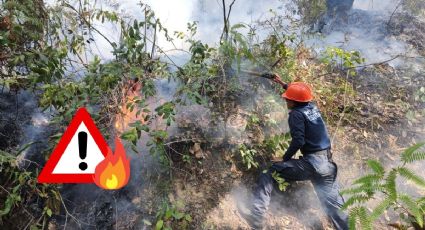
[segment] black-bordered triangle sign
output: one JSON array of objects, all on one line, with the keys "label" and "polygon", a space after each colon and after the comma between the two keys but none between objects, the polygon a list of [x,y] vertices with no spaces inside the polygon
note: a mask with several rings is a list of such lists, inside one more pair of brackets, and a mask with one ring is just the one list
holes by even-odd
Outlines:
[{"label": "black-bordered triangle sign", "polygon": [[[100,132],[97,128],[88,111],[84,108],[80,108],[76,113],[44,167],[38,177],[38,183],[93,183],[93,178],[96,166],[104,159],[108,152],[109,148],[105,140]],[[81,157],[80,150],[81,141],[79,139],[79,133],[84,133],[86,151],[85,156]],[[85,165],[85,167],[78,167],[81,163]]]}]

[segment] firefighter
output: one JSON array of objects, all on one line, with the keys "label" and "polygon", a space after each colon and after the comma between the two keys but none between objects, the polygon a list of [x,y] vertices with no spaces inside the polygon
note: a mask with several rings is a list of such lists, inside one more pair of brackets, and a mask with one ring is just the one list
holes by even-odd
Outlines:
[{"label": "firefighter", "polygon": [[[253,193],[252,203],[247,207],[241,207],[242,203],[238,205],[240,214],[248,223],[254,229],[263,229],[263,217],[268,207],[275,182],[272,176],[273,171],[277,173],[288,182],[295,181],[311,181],[322,206],[322,207],[331,220],[336,229],[348,229],[348,216],[340,210],[344,202],[339,190],[336,180],[337,176],[337,166],[332,160],[331,147],[330,138],[320,112],[316,106],[311,102],[313,98],[311,89],[307,84],[300,82],[294,82],[288,85],[282,82],[279,76],[275,74],[274,81],[282,85],[286,91],[282,96],[286,101],[287,106],[290,111],[288,121],[292,140],[281,162],[274,163],[266,172],[261,173]],[[299,149],[303,156],[299,159],[293,159],[293,157]]]}]

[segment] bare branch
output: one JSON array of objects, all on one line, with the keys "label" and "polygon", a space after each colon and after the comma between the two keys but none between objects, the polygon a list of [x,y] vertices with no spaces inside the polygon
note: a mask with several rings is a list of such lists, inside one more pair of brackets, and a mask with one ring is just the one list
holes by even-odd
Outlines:
[{"label": "bare branch", "polygon": [[226,41],[228,39],[229,29],[230,24],[229,21],[230,16],[232,8],[236,1],[237,0],[233,0],[231,4],[229,5],[229,9],[230,10],[226,11],[226,5],[225,0],[222,0],[223,8],[223,18],[224,26],[222,34],[220,38],[221,42],[223,40],[223,36],[224,37]]}]

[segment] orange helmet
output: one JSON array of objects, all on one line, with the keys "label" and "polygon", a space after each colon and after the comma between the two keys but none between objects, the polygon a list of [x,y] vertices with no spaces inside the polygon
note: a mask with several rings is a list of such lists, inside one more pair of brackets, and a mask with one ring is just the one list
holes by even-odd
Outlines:
[{"label": "orange helmet", "polygon": [[283,98],[299,102],[310,102],[313,98],[311,88],[306,83],[300,82],[292,82],[294,83],[290,83],[286,91],[282,96]]}]

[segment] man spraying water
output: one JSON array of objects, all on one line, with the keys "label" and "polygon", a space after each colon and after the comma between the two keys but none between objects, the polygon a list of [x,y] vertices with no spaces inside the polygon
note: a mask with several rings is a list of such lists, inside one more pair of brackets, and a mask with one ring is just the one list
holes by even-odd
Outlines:
[{"label": "man spraying water", "polygon": [[[292,140],[281,162],[274,163],[266,172],[261,174],[258,180],[253,194],[254,196],[251,204],[246,209],[239,207],[239,212],[253,229],[262,229],[264,216],[270,202],[271,195],[275,182],[272,176],[273,173],[277,173],[288,182],[295,181],[303,181],[310,180],[313,185],[322,206],[324,210],[331,220],[335,228],[344,230],[348,229],[348,216],[340,210],[344,202],[342,197],[339,193],[339,189],[336,181],[337,175],[337,166],[332,159],[330,139],[325,124],[317,107],[311,102],[313,98],[311,89],[307,84],[299,82],[295,82],[288,84],[283,83],[278,75],[266,74],[262,76],[268,78],[282,85],[286,92],[281,96],[286,100],[287,106],[290,111],[288,121]],[[300,159],[294,159],[292,158],[299,149],[303,155]]]}]

